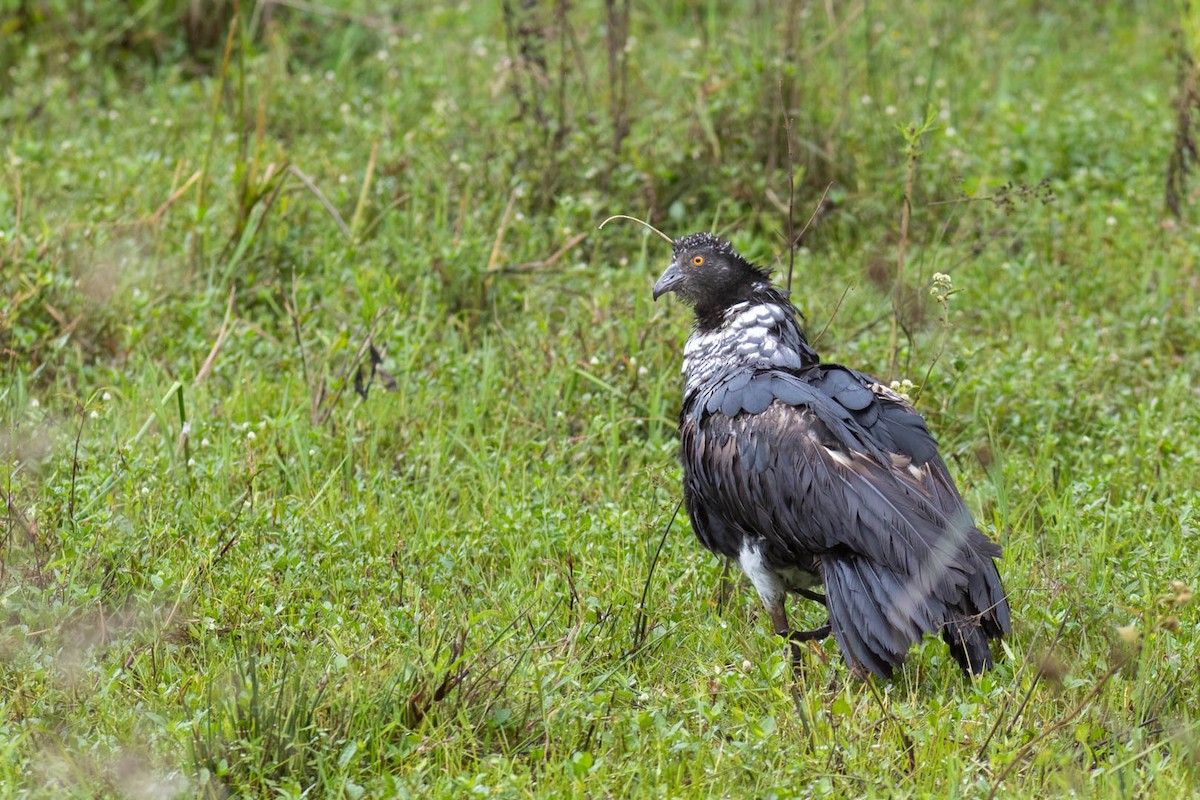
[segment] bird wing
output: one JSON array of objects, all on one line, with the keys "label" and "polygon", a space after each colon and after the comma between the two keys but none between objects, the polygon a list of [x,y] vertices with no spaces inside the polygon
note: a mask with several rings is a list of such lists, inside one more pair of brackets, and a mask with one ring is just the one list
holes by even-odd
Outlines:
[{"label": "bird wing", "polygon": [[768,369],[750,369],[732,374],[687,398],[681,422],[687,506],[700,509],[699,537],[723,538],[730,532],[760,537],[772,552],[801,561],[820,555],[827,589],[844,597],[844,603],[831,603],[831,620],[846,636],[875,631],[878,641],[866,643],[857,660],[875,670],[867,656],[875,653],[886,662],[926,632],[935,632],[958,612],[980,615],[990,636],[1008,629],[1007,608],[992,558],[1001,550],[976,529],[920,415],[898,396],[875,388],[868,377],[844,368],[823,365],[804,374]]},{"label": "bird wing", "polygon": [[890,563],[895,560],[888,551],[924,556],[938,548],[938,533],[952,529],[966,513],[920,414],[872,390],[851,370],[824,371],[812,376],[771,369],[749,369],[735,372],[687,399],[682,417],[684,458],[691,468],[693,487],[730,514],[730,520],[765,535],[775,534],[807,549],[822,550],[847,546]]}]

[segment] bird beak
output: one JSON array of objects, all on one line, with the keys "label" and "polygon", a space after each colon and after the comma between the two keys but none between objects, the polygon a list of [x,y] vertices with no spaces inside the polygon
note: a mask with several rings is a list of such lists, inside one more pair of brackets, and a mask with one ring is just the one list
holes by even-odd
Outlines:
[{"label": "bird beak", "polygon": [[653,287],[653,298],[655,301],[662,295],[675,289],[683,280],[684,276],[677,263],[673,261],[660,277]]}]

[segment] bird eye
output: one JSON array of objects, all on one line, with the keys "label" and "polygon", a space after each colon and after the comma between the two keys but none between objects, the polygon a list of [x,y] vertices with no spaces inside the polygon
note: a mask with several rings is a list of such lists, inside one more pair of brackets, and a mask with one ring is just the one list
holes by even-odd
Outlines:
[{"label": "bird eye", "polygon": [[703,256],[699,255],[694,255],[690,262],[695,266],[700,266],[704,264],[705,260]]}]

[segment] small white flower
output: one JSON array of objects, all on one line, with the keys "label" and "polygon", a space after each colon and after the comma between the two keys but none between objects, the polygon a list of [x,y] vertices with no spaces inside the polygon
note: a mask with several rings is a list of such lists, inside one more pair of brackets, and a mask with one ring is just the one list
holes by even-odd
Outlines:
[{"label": "small white flower", "polygon": [[308,455],[311,456],[315,456],[317,452],[315,448],[310,448],[308,451]]},{"label": "small white flower", "polygon": [[112,398],[111,394],[109,392],[105,391],[102,395],[102,400],[107,402],[111,400]]},{"label": "small white flower", "polygon": [[1105,221],[1108,226],[1114,226],[1118,223],[1114,216],[1108,216]]},{"label": "small white flower", "polygon": [[945,133],[948,138],[954,138],[957,134],[957,130],[951,126],[946,128]]},{"label": "small white flower", "polygon": [[255,440],[256,439],[256,435],[254,431],[249,431],[247,434],[247,439],[251,441]]},{"label": "small white flower", "polygon": [[40,401],[36,398],[30,399],[30,405],[32,408],[36,408],[40,407]]},{"label": "small white flower", "polygon": [[889,116],[893,116],[897,113],[897,109],[895,105],[888,104],[885,108],[885,114]]},{"label": "small white flower", "polygon": [[189,467],[195,466],[196,462],[194,458],[189,458],[187,463]]},{"label": "small white flower", "polygon": [[100,415],[99,414],[96,410],[92,410],[89,415],[90,420],[91,419],[98,419]]},{"label": "small white flower", "polygon": [[905,379],[901,381],[892,381],[890,387],[892,390],[906,399],[911,399],[909,393],[916,387],[910,379]]},{"label": "small white flower", "polygon": [[860,98],[861,105],[865,106],[869,106],[873,102],[871,97],[868,95],[862,95]]},{"label": "small white flower", "polygon": [[200,444],[202,447],[206,447],[210,445],[210,441],[206,438],[202,438]]}]

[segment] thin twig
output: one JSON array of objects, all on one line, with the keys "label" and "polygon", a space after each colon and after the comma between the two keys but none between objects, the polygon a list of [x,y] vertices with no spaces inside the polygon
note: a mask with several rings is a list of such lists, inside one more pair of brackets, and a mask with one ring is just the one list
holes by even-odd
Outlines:
[{"label": "thin twig", "polygon": [[785,116],[785,127],[788,179],[787,229],[788,233],[788,267],[786,287],[789,294],[791,293],[795,254],[795,247],[798,240],[794,232],[795,184],[795,170],[792,137],[792,119],[787,114],[786,104],[783,97],[783,81],[781,76],[777,84],[780,106]]},{"label": "thin twig", "polygon": [[901,212],[899,239],[897,249],[897,263],[892,295],[892,321],[890,343],[890,379],[897,378],[899,365],[898,358],[900,321],[903,298],[905,260],[912,201],[918,158],[914,143],[910,147]]},{"label": "thin twig", "polygon": [[357,234],[366,204],[375,169],[377,156],[380,142],[377,140],[372,147],[359,197],[349,228],[352,234]]},{"label": "thin twig", "polygon": [[510,194],[506,207],[502,215],[499,226],[496,233],[486,269],[489,272],[495,271],[496,268],[507,227],[514,209],[517,197],[515,189]]},{"label": "thin twig", "polygon": [[30,542],[36,541],[36,532],[33,524],[13,501],[12,496],[10,492],[5,492],[5,496],[6,506],[11,517],[26,534]]},{"label": "thin twig", "polygon": [[203,170],[196,170],[186,182],[180,187],[171,193],[167,199],[152,213],[148,219],[151,225],[158,226],[160,223],[164,214],[198,181],[203,177]]},{"label": "thin twig", "polygon": [[76,486],[79,463],[79,449],[83,430],[87,419],[84,406],[79,406],[80,420],[74,445],[71,475],[71,482],[68,507],[68,515],[73,530],[76,530],[75,512]]},{"label": "thin twig", "polygon": [[638,606],[638,616],[634,631],[634,645],[631,652],[636,652],[644,643],[647,632],[648,618],[646,606],[650,587],[657,563],[668,535],[683,504],[683,499],[681,497],[670,517],[651,562]]},{"label": "thin twig", "polygon": [[[1004,720],[1004,716],[1011,702],[1010,696],[978,751],[976,758],[980,761],[984,756],[990,744]],[[1005,736],[1009,734],[1039,682],[1043,671],[1040,669],[1035,677],[1033,683],[1025,695],[1015,716],[1006,731]],[[1069,607],[1064,614],[1043,661],[1051,655],[1065,627],[1066,622],[1073,607]],[[1029,650],[1026,657],[1016,675],[1014,682],[1018,682],[1030,660],[1029,654],[1033,650]]]},{"label": "thin twig", "polygon": [[886,719],[893,725],[899,736],[905,749],[904,753],[908,760],[909,776],[916,772],[915,755],[915,746],[911,738],[887,707],[874,680],[869,679],[865,682],[879,704]]},{"label": "thin twig", "polygon": [[544,259],[513,265],[498,267],[492,270],[496,272],[529,272],[547,269],[553,265],[568,252],[588,237],[588,232],[580,232],[570,239],[551,255]]},{"label": "thin twig", "polygon": [[[285,310],[291,320],[294,336],[300,353],[302,370],[305,385],[311,393],[314,388],[311,383],[301,332],[296,291],[297,282],[293,266],[292,275],[291,297],[290,302],[285,299],[284,304]],[[315,413],[315,406],[311,411]]]},{"label": "thin twig", "polygon": [[[1039,669],[1037,676],[1027,692],[1005,732],[1006,736],[1010,734],[1022,715],[1025,708],[1043,674],[1043,670]],[[1048,650],[1046,658],[1049,658],[1058,642],[1065,628],[1065,626],[1074,608],[1073,604],[1064,613],[1063,617]]]},{"label": "thin twig", "polygon": [[[996,734],[1005,720],[1003,715],[1007,715],[1009,706],[1013,704],[1013,696],[1010,692],[1007,698],[1004,698],[1004,706],[996,716],[996,721],[991,724],[991,728],[985,737],[976,754],[976,760],[982,760],[991,744],[991,740],[996,738]],[[1030,664],[1033,648],[1038,642],[1039,631],[1033,634],[1033,640],[1025,651],[1025,656],[1021,661],[1021,666],[1016,669],[1016,673],[1013,677],[1013,686],[1018,685],[1025,674],[1025,670]]]},{"label": "thin twig", "polygon": [[994,783],[988,795],[986,800],[993,800],[1006,777],[1033,751],[1036,746],[1050,735],[1066,726],[1082,713],[1110,679],[1125,666],[1125,660],[1117,660],[1100,678],[1096,684],[1076,707],[1065,716],[1050,726],[1020,749],[1000,773]]},{"label": "thin twig", "polygon": [[354,357],[347,361],[338,387],[326,405],[324,411],[317,416],[316,424],[324,424],[330,417],[338,401],[348,385],[350,385],[350,374],[358,365],[369,350],[372,343],[374,330],[384,313],[382,309],[375,314],[369,325],[363,341]]},{"label": "thin twig", "polygon": [[14,168],[14,175],[15,217],[13,232],[15,237],[19,236],[22,226],[24,202],[20,168]]},{"label": "thin twig", "polygon": [[292,174],[299,178],[304,185],[310,190],[334,220],[343,234],[350,239],[350,231],[338,211],[309,177],[293,164],[287,170]]},{"label": "thin twig", "polygon": [[814,347],[818,344],[836,317],[849,291],[853,288],[852,284],[846,286],[827,322],[820,332],[811,342]]},{"label": "thin twig", "polygon": [[214,366],[219,353],[231,330],[231,323],[235,305],[236,287],[231,286],[229,297],[225,314],[221,327],[205,361],[194,380],[194,385],[198,386],[207,378]]},{"label": "thin twig", "polygon": [[669,244],[674,244],[674,240],[660,230],[649,223],[633,216],[618,214],[609,217],[599,224],[598,229],[603,229],[611,220],[622,219],[632,221],[637,223],[645,227],[656,234]]},{"label": "thin twig", "polygon": [[800,244],[812,224],[823,208],[828,194],[834,184],[831,181],[826,187],[818,203],[806,223],[792,243],[793,249]]}]

